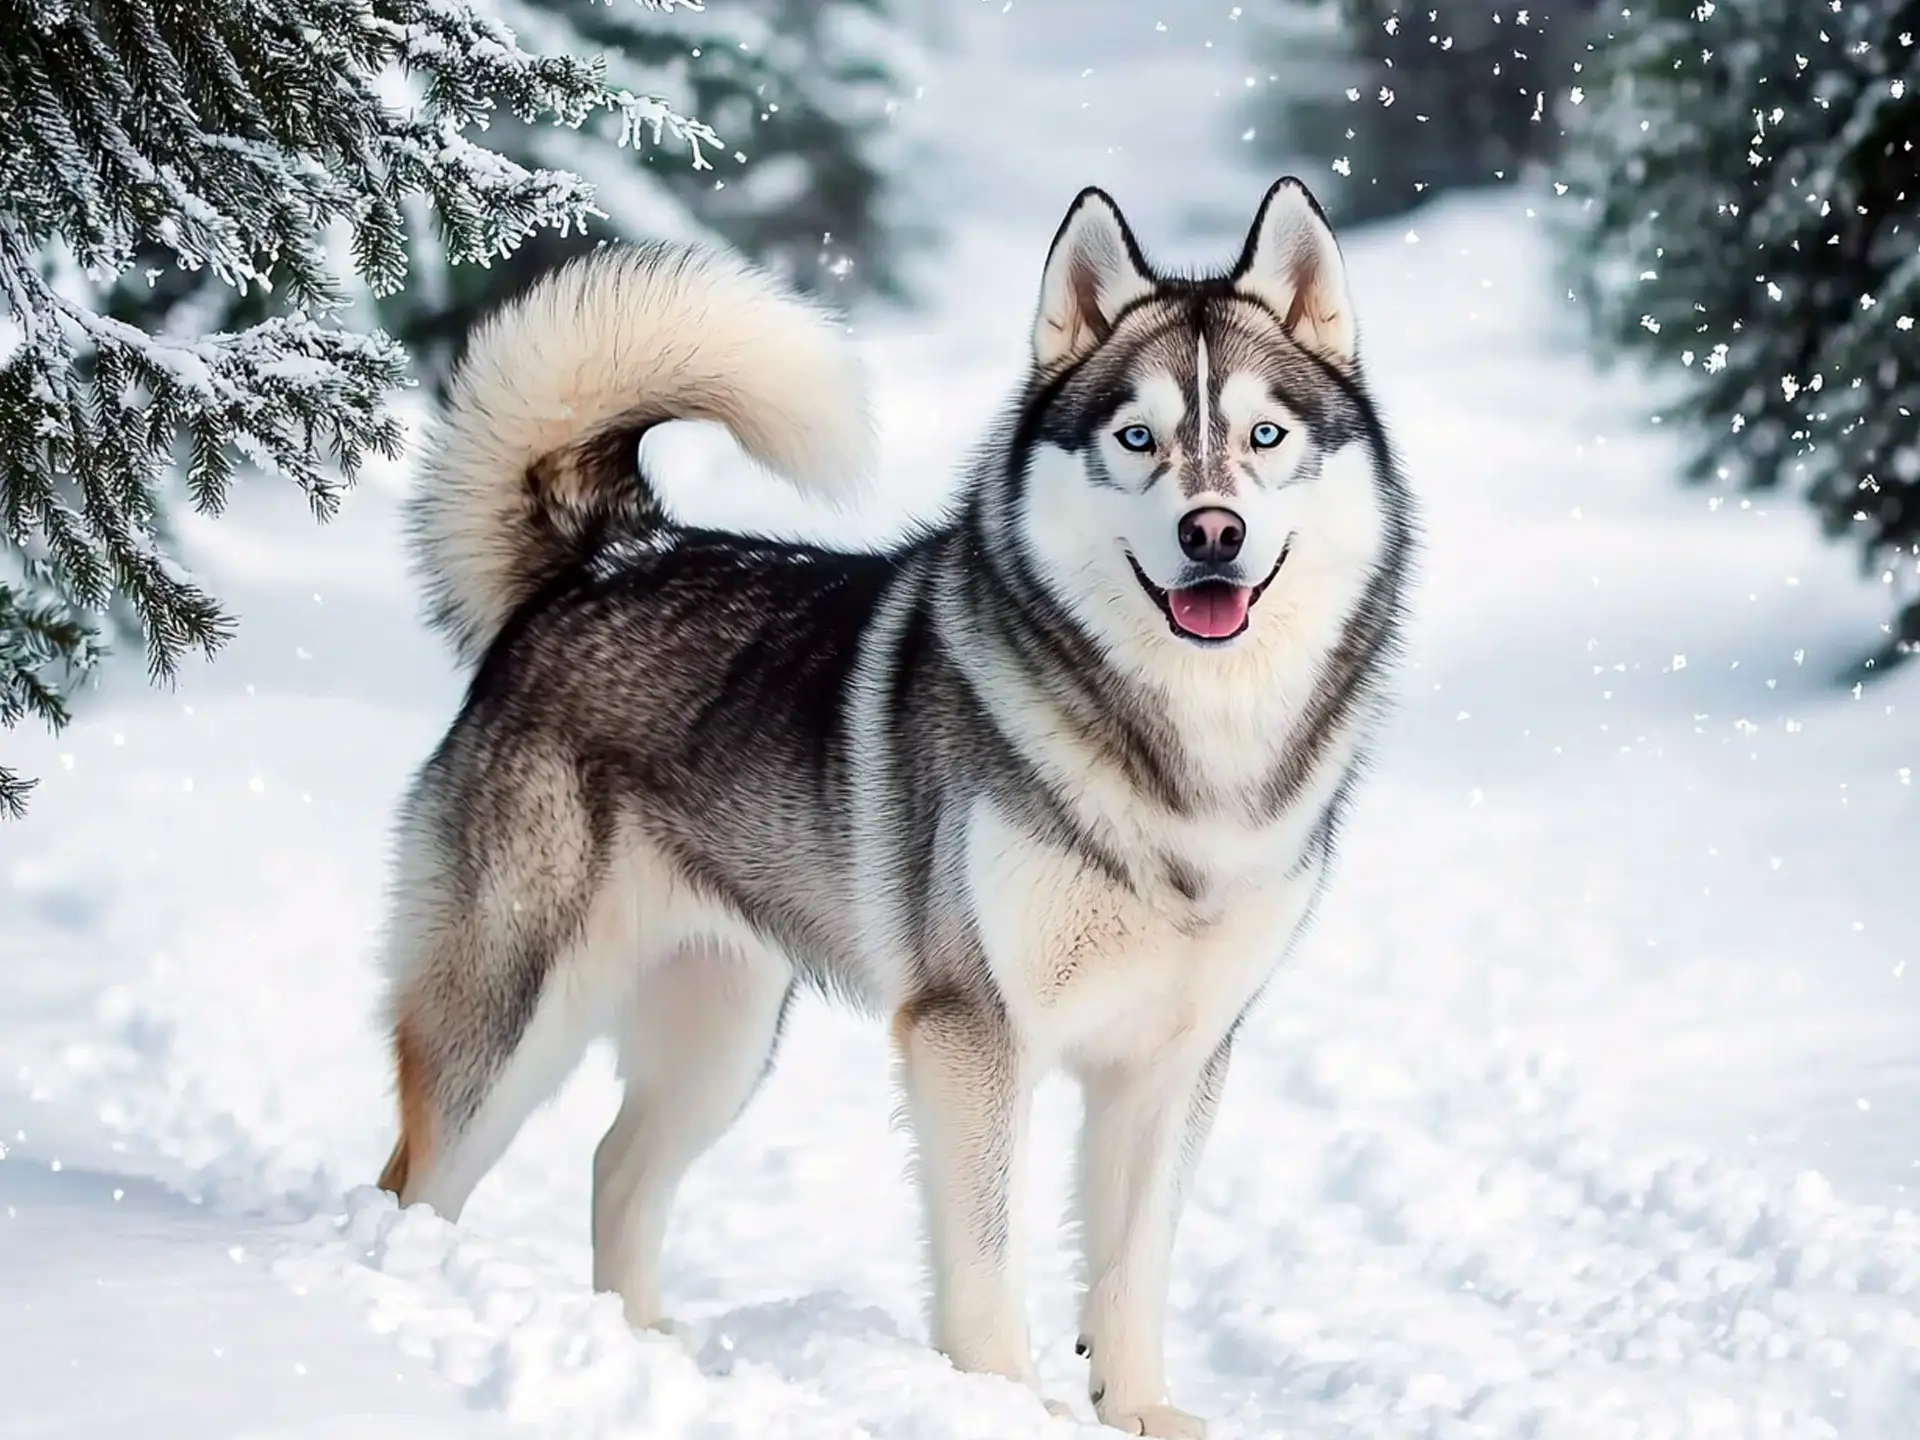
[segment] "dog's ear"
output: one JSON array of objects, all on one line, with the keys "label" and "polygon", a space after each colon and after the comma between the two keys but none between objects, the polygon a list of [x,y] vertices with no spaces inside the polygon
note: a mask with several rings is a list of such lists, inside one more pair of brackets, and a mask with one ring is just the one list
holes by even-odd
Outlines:
[{"label": "dog's ear", "polygon": [[1153,278],[1126,223],[1111,199],[1097,188],[1088,187],[1075,199],[1056,235],[1044,271],[1033,342],[1036,362],[1044,370],[1082,357],[1105,339],[1122,307],[1152,290]]},{"label": "dog's ear", "polygon": [[1340,249],[1322,209],[1303,183],[1291,176],[1279,180],[1264,197],[1232,276],[1236,288],[1261,300],[1280,316],[1286,329],[1299,343],[1342,366],[1351,364],[1357,352],[1357,328]]}]

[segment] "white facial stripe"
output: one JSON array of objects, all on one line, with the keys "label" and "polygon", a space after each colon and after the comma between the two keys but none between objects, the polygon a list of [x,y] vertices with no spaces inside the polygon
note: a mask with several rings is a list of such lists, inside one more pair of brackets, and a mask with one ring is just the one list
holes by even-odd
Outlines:
[{"label": "white facial stripe", "polygon": [[1210,441],[1211,419],[1209,396],[1210,390],[1209,357],[1205,339],[1203,334],[1197,337],[1196,394],[1196,410],[1198,426],[1200,462],[1204,471],[1210,464]]}]

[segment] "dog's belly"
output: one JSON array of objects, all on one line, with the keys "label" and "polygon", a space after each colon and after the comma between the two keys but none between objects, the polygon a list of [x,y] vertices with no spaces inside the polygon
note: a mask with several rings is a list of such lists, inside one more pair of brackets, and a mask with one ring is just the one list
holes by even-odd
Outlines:
[{"label": "dog's belly", "polygon": [[1094,1066],[1140,1060],[1188,1045],[1211,1050],[1271,975],[1310,903],[1320,875],[1318,862],[1293,875],[1279,864],[1257,878],[1241,875],[1190,898],[1169,879],[1128,887],[1079,857],[1033,837],[989,805],[974,813],[968,832],[967,871],[975,914],[995,982],[1023,1041],[1039,1059]]}]

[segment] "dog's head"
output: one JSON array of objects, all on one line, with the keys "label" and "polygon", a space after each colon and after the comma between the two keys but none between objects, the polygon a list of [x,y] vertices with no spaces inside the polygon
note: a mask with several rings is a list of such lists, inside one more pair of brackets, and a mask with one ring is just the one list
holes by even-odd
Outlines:
[{"label": "dog's head", "polygon": [[1107,648],[1148,666],[1205,651],[1257,649],[1294,605],[1274,605],[1274,594],[1309,584],[1312,573],[1365,577],[1381,539],[1382,502],[1368,441],[1378,438],[1358,380],[1355,320],[1339,248],[1320,208],[1302,184],[1287,178],[1268,191],[1233,270],[1205,278],[1168,277],[1151,270],[1114,202],[1094,188],[1079,195],[1055,238],[1044,272],[1033,340],[1035,368],[1016,438],[1012,517],[1033,575]]}]

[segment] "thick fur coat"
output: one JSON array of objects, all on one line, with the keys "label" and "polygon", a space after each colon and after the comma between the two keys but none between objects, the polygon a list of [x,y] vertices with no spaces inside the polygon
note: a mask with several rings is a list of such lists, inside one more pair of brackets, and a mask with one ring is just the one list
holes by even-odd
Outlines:
[{"label": "thick fur coat", "polygon": [[1268,193],[1233,269],[1201,279],[1155,274],[1110,199],[1090,189],[1071,208],[1043,268],[1030,372],[973,466],[951,518],[883,551],[855,554],[688,528],[669,516],[635,459],[648,428],[685,417],[719,421],[757,459],[804,488],[851,501],[870,480],[873,447],[859,370],[832,319],[734,259],[671,246],[605,250],[549,277],[472,337],[411,514],[432,611],[473,671],[465,704],[404,802],[388,945],[402,1135],[381,1183],[450,1217],[597,1034],[615,1039],[627,1098],[594,1158],[594,1277],[639,1325],[660,1325],[661,1241],[677,1180],[736,1116],[769,1066],[794,987],[804,982],[889,1018],[927,1208],[934,1342],[960,1367],[1033,1383],[1013,1204],[1035,1080],[1064,1067],[1087,1094],[1076,1202],[1086,1261],[1080,1344],[1098,1417],[1133,1434],[1198,1436],[1202,1424],[1167,1400],[1161,1329],[1176,1212],[1228,1069],[1234,1032],[1299,932],[1325,880],[1341,816],[1382,711],[1413,548],[1412,506],[1362,377],[1352,303],[1336,241],[1305,188],[1289,179]]}]

